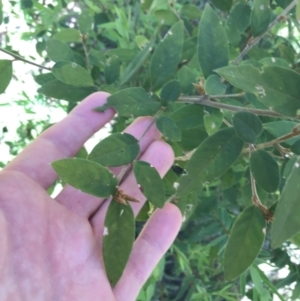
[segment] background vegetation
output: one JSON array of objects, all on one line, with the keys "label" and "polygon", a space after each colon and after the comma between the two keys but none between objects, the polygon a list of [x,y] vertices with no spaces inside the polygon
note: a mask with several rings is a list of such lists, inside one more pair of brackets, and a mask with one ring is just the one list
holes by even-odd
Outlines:
[{"label": "background vegetation", "polygon": [[[25,114],[38,114],[36,107],[58,108],[68,112],[87,95],[98,90],[113,93],[108,103],[120,112],[112,127],[112,132],[119,132],[137,116],[154,115],[156,124],[176,154],[176,162],[163,181],[165,193],[164,199],[178,204],[184,216],[185,222],[177,239],[142,290],[138,300],[264,300],[300,300],[299,237],[300,226],[299,191],[299,111],[300,107],[299,44],[299,6],[297,0],[204,0],[170,1],[166,0],[122,1],[89,0],[71,1],[45,1],[40,0],[0,1],[0,52],[9,55],[0,61],[0,88],[1,98],[0,117],[6,106],[19,106]],[[51,123],[50,117],[39,121],[38,116],[20,124],[14,139],[8,141],[6,133],[11,131],[10,125],[3,125],[0,143],[8,145],[11,155],[15,155]],[[31,86],[15,97],[16,101],[7,104],[6,91],[8,84],[29,82],[33,77],[38,87]],[[35,52],[25,57],[19,52],[13,38],[17,31],[21,36],[22,44],[35,45]],[[148,203],[136,223],[136,232],[140,230],[153,205]],[[15,32],[8,30],[13,20],[26,21],[27,28],[14,28]],[[31,72],[20,75],[20,61],[31,67]],[[0,158],[2,168],[7,163],[5,158]],[[285,275],[279,272],[285,267]]]}]

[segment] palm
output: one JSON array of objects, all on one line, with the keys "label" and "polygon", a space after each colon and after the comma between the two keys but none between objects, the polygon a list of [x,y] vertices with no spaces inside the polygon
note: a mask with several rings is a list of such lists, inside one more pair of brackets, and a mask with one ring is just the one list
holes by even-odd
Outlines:
[{"label": "palm", "polygon": [[[116,287],[112,288],[107,279],[102,259],[101,247],[104,219],[108,201],[84,194],[68,186],[54,199],[50,198],[45,190],[55,179],[55,175],[49,163],[59,158],[74,155],[87,138],[113,117],[113,111],[109,110],[102,115],[102,120],[91,110],[105,100],[105,93],[96,93],[91,96],[77,108],[63,121],[47,131],[30,146],[0,174],[0,231],[4,247],[0,249],[0,261],[2,267],[0,273],[0,296],[5,296],[3,300],[118,300],[134,300],[140,289],[159,259],[171,243],[180,227],[180,215],[177,208],[170,204],[153,215],[145,229],[135,243],[131,257],[122,277]],[[174,160],[170,150],[163,142],[155,141],[160,135],[152,128],[140,145],[143,152],[142,159],[148,161],[155,166],[163,176]],[[134,180],[133,174],[129,174],[122,184],[122,188],[135,197],[144,200],[136,185],[132,185]],[[141,120],[127,130],[135,136],[149,124],[149,120]],[[143,203],[133,206],[136,214]],[[93,124],[87,125],[84,121],[84,115]],[[69,124],[73,124],[74,134],[70,133]],[[68,144],[69,149],[62,149]],[[95,114],[92,120],[90,115]],[[158,151],[160,156],[155,155]]]}]

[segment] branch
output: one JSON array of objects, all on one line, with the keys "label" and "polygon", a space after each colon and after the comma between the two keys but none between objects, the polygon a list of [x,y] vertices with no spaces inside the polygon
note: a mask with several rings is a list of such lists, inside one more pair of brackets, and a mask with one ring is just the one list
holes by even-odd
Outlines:
[{"label": "branch", "polygon": [[177,100],[187,103],[192,103],[199,104],[211,107],[213,107],[226,110],[238,112],[250,112],[256,114],[256,115],[267,116],[275,117],[280,118],[286,118],[286,116],[284,116],[276,112],[267,110],[258,109],[241,107],[230,105],[209,100],[209,97],[214,98],[218,98],[215,96],[211,96],[205,95],[203,96],[193,96],[181,97]]},{"label": "branch", "polygon": [[40,68],[48,71],[51,71],[51,69],[35,63],[24,58],[20,56],[9,51],[2,48],[0,48],[0,52],[1,51],[13,57],[17,60],[20,60],[24,62]]},{"label": "branch", "polygon": [[299,0],[293,0],[282,12],[282,13],[277,16],[269,25],[265,32],[255,38],[249,43],[246,46],[233,63],[233,65],[237,65],[243,58],[247,52],[253,48],[271,29],[273,27],[283,19],[296,5],[298,1]]}]

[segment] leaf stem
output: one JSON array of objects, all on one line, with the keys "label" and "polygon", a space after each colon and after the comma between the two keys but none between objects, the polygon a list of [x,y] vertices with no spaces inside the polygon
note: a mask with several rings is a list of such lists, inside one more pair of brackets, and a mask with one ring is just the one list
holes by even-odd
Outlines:
[{"label": "leaf stem", "polygon": [[285,17],[296,5],[298,1],[299,0],[293,0],[275,19],[271,22],[266,30],[260,35],[254,38],[251,42],[247,43],[246,47],[245,47],[236,59],[234,60],[233,65],[237,65],[243,58],[247,53],[250,50],[270,31],[272,27],[273,27]]},{"label": "leaf stem", "polygon": [[[218,98],[215,96],[211,96],[206,95],[202,96],[184,96],[179,98],[178,100],[185,103],[192,103],[199,104],[211,107],[237,112],[249,112],[262,116],[267,116],[281,118],[286,118],[286,116],[284,116],[276,112],[268,110],[257,109],[253,108],[248,108],[230,105],[213,101],[212,101],[208,98]],[[225,95],[223,95],[223,98],[225,98]],[[240,93],[239,96],[241,96]]]},{"label": "leaf stem", "polygon": [[5,53],[15,58],[15,60],[20,60],[24,62],[40,68],[48,71],[51,71],[51,69],[35,63],[24,58],[20,56],[9,51],[2,48],[0,48],[0,51]]},{"label": "leaf stem", "polygon": [[85,56],[86,61],[86,65],[87,69],[90,69],[90,64],[88,52],[86,45],[86,35],[82,35],[81,38],[81,40]]},{"label": "leaf stem", "polygon": [[[260,209],[265,218],[267,222],[269,222],[273,220],[273,215],[261,202],[258,195],[256,187],[256,183],[252,173],[250,169],[251,192],[252,190],[252,201],[254,205]],[[253,144],[250,144],[249,147],[249,160],[255,148]]]}]

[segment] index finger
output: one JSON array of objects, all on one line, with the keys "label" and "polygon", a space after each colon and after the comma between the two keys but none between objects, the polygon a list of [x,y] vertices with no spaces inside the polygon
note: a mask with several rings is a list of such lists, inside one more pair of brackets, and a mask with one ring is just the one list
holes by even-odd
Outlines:
[{"label": "index finger", "polygon": [[44,188],[48,188],[55,180],[57,176],[50,164],[54,161],[62,158],[75,156],[85,142],[95,133],[100,129],[114,117],[115,111],[110,108],[103,112],[95,112],[93,109],[104,104],[109,94],[104,92],[96,92],[86,98],[70,112],[70,114],[61,121],[45,131],[34,141],[25,148],[12,162],[8,164],[4,170],[18,171],[23,173],[32,179]]}]

